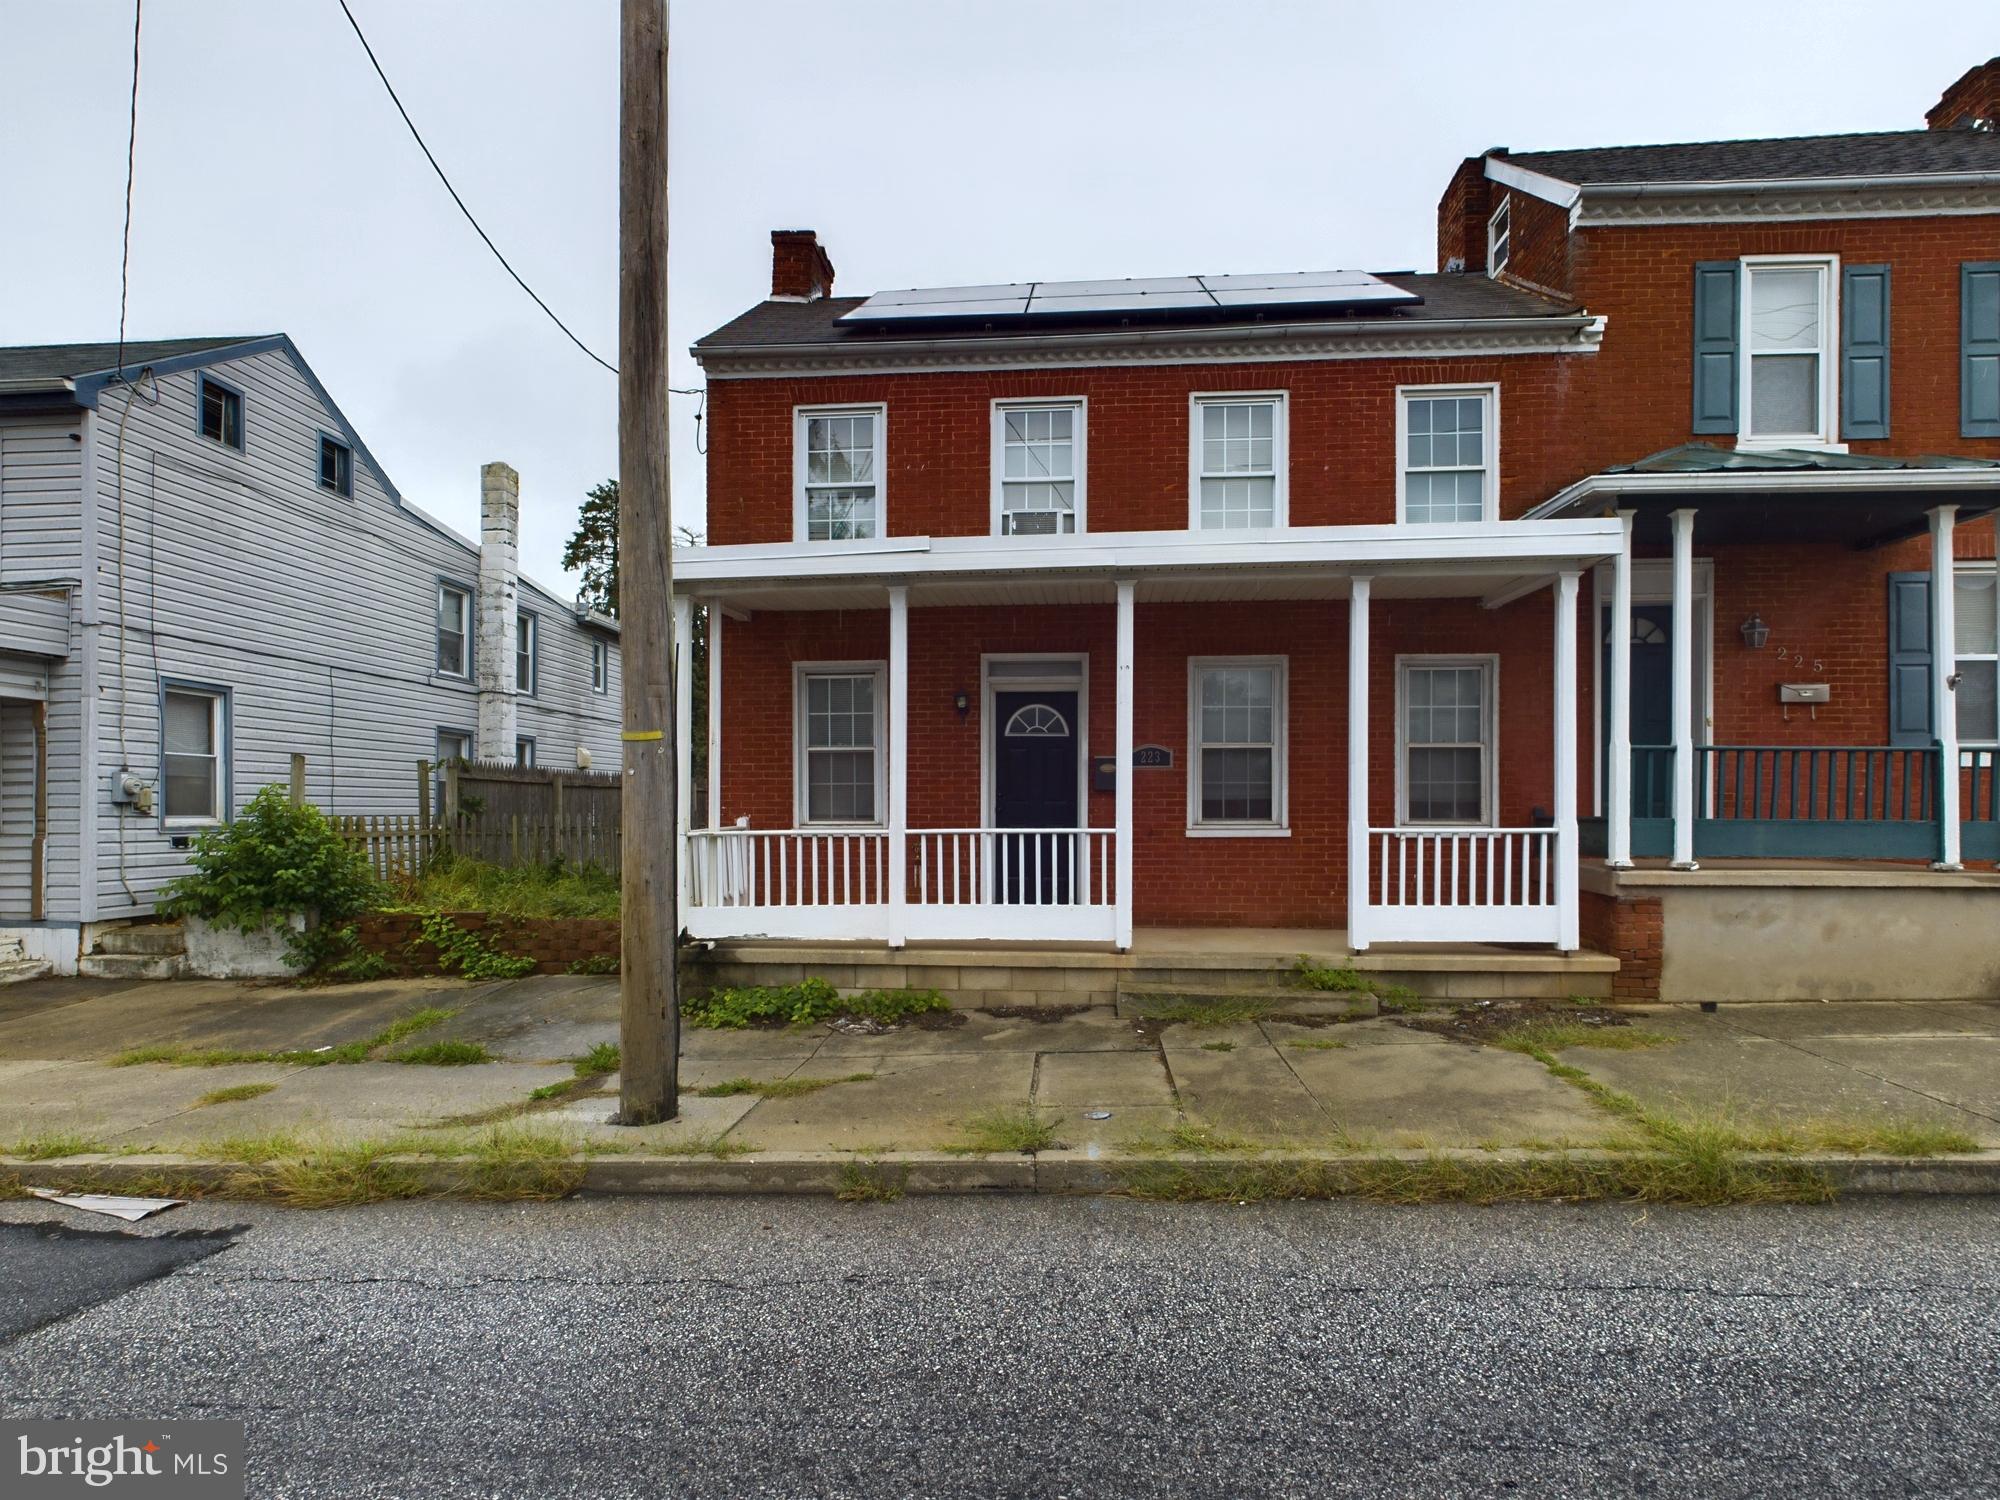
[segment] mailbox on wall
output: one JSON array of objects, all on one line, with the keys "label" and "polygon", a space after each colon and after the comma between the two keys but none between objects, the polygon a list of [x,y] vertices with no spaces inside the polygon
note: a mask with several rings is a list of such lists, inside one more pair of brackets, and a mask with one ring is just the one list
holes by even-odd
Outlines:
[{"label": "mailbox on wall", "polygon": [[1092,792],[1109,793],[1116,790],[1116,756],[1092,756],[1090,785]]},{"label": "mailbox on wall", "polygon": [[1779,688],[1779,699],[1782,704],[1820,705],[1830,702],[1830,685],[1825,683],[1780,683]]}]

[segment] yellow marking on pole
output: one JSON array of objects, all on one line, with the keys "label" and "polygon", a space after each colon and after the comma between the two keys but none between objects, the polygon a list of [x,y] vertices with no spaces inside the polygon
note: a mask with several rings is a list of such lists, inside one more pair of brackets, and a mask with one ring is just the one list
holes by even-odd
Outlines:
[{"label": "yellow marking on pole", "polygon": [[621,739],[625,741],[656,741],[664,738],[664,731],[656,730],[648,731],[626,731],[621,733]]}]

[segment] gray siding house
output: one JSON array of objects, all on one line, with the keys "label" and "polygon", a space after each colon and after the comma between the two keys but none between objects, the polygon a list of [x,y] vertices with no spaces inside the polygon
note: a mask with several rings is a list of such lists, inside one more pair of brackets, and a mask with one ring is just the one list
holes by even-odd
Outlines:
[{"label": "gray siding house", "polygon": [[503,463],[482,470],[482,537],[475,543],[407,503],[285,335],[127,343],[122,370],[113,344],[0,348],[0,962],[30,960],[70,973],[107,925],[150,914],[159,887],[183,869],[192,835],[234,814],[261,786],[287,779],[292,754],[306,755],[309,798],[331,813],[413,812],[419,760],[458,754],[565,766],[618,764],[620,683],[617,625],[517,575],[518,477]]}]

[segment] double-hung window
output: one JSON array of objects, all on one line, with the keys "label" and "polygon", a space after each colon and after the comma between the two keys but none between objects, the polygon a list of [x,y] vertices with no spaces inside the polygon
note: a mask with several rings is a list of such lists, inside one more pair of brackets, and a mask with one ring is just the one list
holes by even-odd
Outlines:
[{"label": "double-hung window", "polygon": [[1399,822],[1408,824],[1483,825],[1494,822],[1495,710],[1495,658],[1416,657],[1398,661],[1399,755],[1397,782]]},{"label": "double-hung window", "polygon": [[470,678],[470,634],[472,595],[469,590],[449,583],[439,582],[436,599],[436,669],[439,674],[462,679]]},{"label": "double-hung window", "polygon": [[1403,387],[1398,390],[1399,489],[1401,520],[1411,523],[1465,523],[1496,519],[1498,387],[1489,385],[1473,387]]},{"label": "double-hung window", "polygon": [[241,392],[203,373],[198,379],[198,410],[200,430],[203,436],[242,452],[245,446],[243,430],[243,397]]},{"label": "double-hung window", "polygon": [[1487,263],[1489,276],[1497,276],[1506,268],[1511,252],[1511,195],[1503,194],[1500,203],[1489,218],[1488,229],[1488,252]]},{"label": "double-hung window", "polygon": [[530,612],[520,611],[517,616],[516,651],[516,688],[518,693],[531,696],[536,694],[538,686],[539,650],[538,618]]},{"label": "double-hung window", "polygon": [[993,409],[994,529],[997,535],[1073,535],[1085,529],[1085,403],[1077,399],[1060,401],[996,402]]},{"label": "double-hung window", "polygon": [[882,534],[883,496],[882,492],[886,407],[876,406],[800,410],[796,413],[795,472],[797,476],[797,537],[806,541],[874,539]]},{"label": "double-hung window", "polygon": [[1993,562],[1958,568],[1955,577],[1954,606],[1955,649],[1953,669],[1959,678],[1953,697],[1960,742],[1985,746],[2000,744],[2000,659],[2000,586]]},{"label": "double-hung window", "polygon": [[1267,528],[1286,524],[1285,487],[1285,400],[1282,394],[1263,395],[1198,395],[1192,398],[1191,474],[1194,497],[1192,524],[1198,530]]},{"label": "double-hung window", "polygon": [[1281,657],[1235,659],[1190,658],[1190,726],[1189,827],[1194,832],[1281,831],[1286,825],[1286,711],[1287,661]]},{"label": "double-hung window", "polygon": [[883,820],[883,668],[878,664],[810,664],[797,668],[797,812],[802,824],[877,825]]},{"label": "double-hung window", "polygon": [[593,638],[591,642],[591,684],[593,693],[607,694],[609,685],[609,643],[601,638]]},{"label": "double-hung window", "polygon": [[1742,407],[1744,415],[1741,430],[1745,440],[1756,445],[1830,444],[1836,403],[1834,388],[1836,364],[1832,342],[1837,324],[1834,305],[1834,262],[1829,259],[1751,259],[1744,261]]},{"label": "double-hung window", "polygon": [[515,762],[518,767],[533,768],[536,764],[536,742],[533,737],[517,736],[515,747]]},{"label": "double-hung window", "polygon": [[161,818],[170,826],[222,821],[226,791],[227,695],[218,690],[168,685],[162,696]]},{"label": "double-hung window", "polygon": [[319,437],[319,458],[318,469],[320,486],[344,498],[351,498],[353,493],[352,450],[348,445],[333,437],[323,434]]}]

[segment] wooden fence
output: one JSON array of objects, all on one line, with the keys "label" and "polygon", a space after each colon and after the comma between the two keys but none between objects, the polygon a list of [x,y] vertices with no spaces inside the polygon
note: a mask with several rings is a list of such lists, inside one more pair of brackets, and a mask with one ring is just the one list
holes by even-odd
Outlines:
[{"label": "wooden fence", "polygon": [[[335,814],[328,821],[342,838],[362,852],[380,879],[419,876],[439,854],[448,853],[506,866],[555,863],[590,864],[615,872],[621,864],[621,777],[615,773],[596,773],[458,760],[438,767],[427,761],[418,763],[419,810],[413,814]],[[294,757],[293,796],[303,800],[303,757]]]}]

